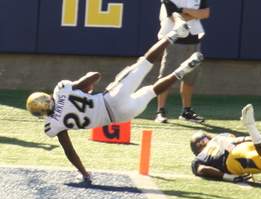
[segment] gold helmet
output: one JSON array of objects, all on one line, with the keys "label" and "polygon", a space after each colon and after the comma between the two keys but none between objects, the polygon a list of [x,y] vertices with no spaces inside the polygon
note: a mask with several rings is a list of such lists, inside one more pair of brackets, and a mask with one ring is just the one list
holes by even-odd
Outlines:
[{"label": "gold helmet", "polygon": [[27,98],[26,107],[29,112],[31,112],[31,114],[38,117],[47,115],[53,110],[54,104],[54,103],[51,96],[43,92],[37,92],[33,93]]}]

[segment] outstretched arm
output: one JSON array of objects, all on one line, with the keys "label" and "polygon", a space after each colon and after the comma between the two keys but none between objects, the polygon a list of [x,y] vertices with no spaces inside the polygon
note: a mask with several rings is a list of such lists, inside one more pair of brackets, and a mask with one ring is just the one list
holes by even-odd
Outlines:
[{"label": "outstretched arm", "polygon": [[191,16],[192,19],[204,19],[208,18],[210,14],[210,10],[209,8],[199,9],[195,9],[183,8],[182,13],[182,14],[186,14],[190,16]]},{"label": "outstretched arm", "polygon": [[216,179],[221,180],[222,180],[222,178],[224,174],[223,172],[222,172],[218,169],[214,167],[208,166],[201,164],[199,164],[196,170],[196,173],[195,174],[202,177],[207,177]]},{"label": "outstretched arm", "polygon": [[251,176],[247,174],[242,176],[225,173],[214,167],[201,164],[197,167],[196,171],[196,175],[203,177],[212,178],[212,179],[221,180],[232,182],[243,182],[248,180],[252,177]]},{"label": "outstretched arm", "polygon": [[101,74],[98,72],[89,72],[84,76],[82,77],[78,80],[73,82],[73,89],[79,89],[86,93],[87,93],[93,90],[94,89],[94,85],[101,79]]},{"label": "outstretched arm", "polygon": [[80,159],[73,146],[67,131],[62,131],[64,132],[60,132],[57,136],[60,143],[63,148],[65,154],[68,159],[78,170],[82,175],[84,179],[89,179],[89,174],[85,169],[85,168],[82,163]]},{"label": "outstretched arm", "polygon": [[235,137],[233,140],[233,144],[237,145],[245,142],[251,142],[252,140],[250,136],[242,136],[240,137]]}]

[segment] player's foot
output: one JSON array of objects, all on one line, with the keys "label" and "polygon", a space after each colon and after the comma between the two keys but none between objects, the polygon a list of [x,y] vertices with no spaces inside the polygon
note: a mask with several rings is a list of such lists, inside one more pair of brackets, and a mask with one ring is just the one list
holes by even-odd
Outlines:
[{"label": "player's foot", "polygon": [[168,121],[168,119],[166,115],[166,112],[164,108],[162,108],[156,113],[156,117],[154,121],[160,123],[167,123]]},{"label": "player's foot", "polygon": [[247,126],[255,125],[254,110],[254,109],[252,105],[253,104],[249,104],[247,105],[243,108],[241,112],[242,112],[241,118],[240,118],[244,125]]},{"label": "player's foot", "polygon": [[187,111],[184,111],[179,117],[180,120],[184,120],[193,122],[197,123],[201,123],[205,121],[205,119],[201,116],[196,113],[192,110],[191,109]]},{"label": "player's foot", "polygon": [[188,73],[192,72],[194,70],[200,65],[204,58],[203,57],[202,53],[198,52],[195,52],[185,61],[181,64],[179,68],[177,68],[174,72],[177,79],[181,79]]}]

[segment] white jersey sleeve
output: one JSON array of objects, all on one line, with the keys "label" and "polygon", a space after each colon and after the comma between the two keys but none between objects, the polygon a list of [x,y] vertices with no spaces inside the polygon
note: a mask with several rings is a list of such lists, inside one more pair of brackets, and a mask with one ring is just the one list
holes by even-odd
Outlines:
[{"label": "white jersey sleeve", "polygon": [[63,127],[57,123],[58,122],[52,119],[53,118],[48,117],[45,122],[44,128],[44,132],[50,137],[54,137],[58,135],[61,132],[67,129]]}]

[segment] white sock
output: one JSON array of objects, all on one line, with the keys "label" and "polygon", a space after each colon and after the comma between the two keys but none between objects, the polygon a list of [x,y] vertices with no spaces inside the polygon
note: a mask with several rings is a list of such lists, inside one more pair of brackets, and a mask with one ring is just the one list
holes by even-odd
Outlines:
[{"label": "white sock", "polygon": [[166,37],[171,44],[173,44],[177,39],[178,38],[177,33],[177,32],[173,30],[169,32],[166,36]]},{"label": "white sock", "polygon": [[203,55],[199,52],[194,52],[196,53],[193,53],[191,57],[186,60],[173,72],[176,77],[180,80],[183,79],[184,76],[194,70],[196,67],[200,65],[200,64],[203,59]]},{"label": "white sock", "polygon": [[248,130],[254,144],[261,144],[261,135],[259,131],[258,130],[255,125],[249,125],[247,126],[246,126]]}]

